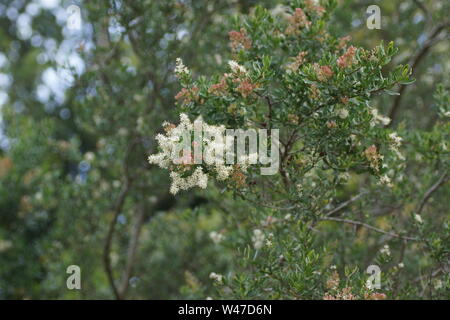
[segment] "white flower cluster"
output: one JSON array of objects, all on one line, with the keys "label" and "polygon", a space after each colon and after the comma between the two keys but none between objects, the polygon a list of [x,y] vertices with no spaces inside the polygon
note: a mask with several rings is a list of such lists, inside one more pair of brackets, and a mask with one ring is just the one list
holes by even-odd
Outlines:
[{"label": "white flower cluster", "polygon": [[189,70],[183,63],[182,59],[181,58],[177,58],[176,61],[176,66],[174,70],[174,71],[177,76],[181,76],[184,74],[189,75],[190,71]]},{"label": "white flower cluster", "polygon": [[223,241],[224,237],[224,235],[215,231],[211,231],[213,232],[210,232],[209,236],[214,243],[217,244],[218,244]]},{"label": "white flower cluster", "polygon": [[348,117],[349,113],[349,111],[345,108],[341,108],[337,110],[336,113],[341,119],[344,119]]},{"label": "white flower cluster", "polygon": [[253,232],[252,240],[255,250],[258,250],[262,248],[264,244],[265,236],[263,232],[259,229],[255,229]]},{"label": "white flower cluster", "polygon": [[399,136],[398,136],[396,132],[392,132],[394,133],[389,134],[390,145],[390,149],[395,153],[400,160],[405,160],[404,156],[399,152],[398,148],[401,146],[402,142],[403,139]]},{"label": "white flower cluster", "polygon": [[391,253],[389,245],[384,245],[383,248],[380,249],[380,253],[389,256],[391,255]]},{"label": "white flower cluster", "polygon": [[370,124],[372,127],[376,125],[377,124],[388,125],[391,121],[391,119],[382,115],[379,114],[378,109],[374,108],[372,108],[371,111],[373,117],[371,122]]},{"label": "white flower cluster", "polygon": [[222,283],[223,277],[223,275],[215,273],[216,272],[211,272],[209,276],[209,278],[217,282],[218,283]]},{"label": "white flower cluster", "polygon": [[[171,171],[170,175],[172,182],[170,190],[171,194],[176,194],[180,190],[186,190],[196,186],[205,189],[207,186],[209,174],[215,173],[218,180],[224,180],[228,178],[233,169],[233,165],[226,165],[223,155],[228,145],[225,138],[225,126],[214,126],[204,123],[200,117],[192,124],[187,115],[182,113],[180,116],[180,122],[177,127],[168,123],[162,124],[167,128],[166,135],[159,134],[155,137],[159,146],[160,152],[149,156],[148,161],[152,164],[156,164],[163,168]],[[202,156],[197,162],[194,146],[194,152],[191,152],[191,146],[196,144],[195,138],[193,143],[188,143],[192,135],[201,134],[199,150]]]},{"label": "white flower cluster", "polygon": [[234,74],[240,74],[247,75],[248,72],[247,72],[246,68],[240,65],[235,61],[234,60],[230,60],[228,63],[230,67],[230,68]]},{"label": "white flower cluster", "polygon": [[266,241],[266,246],[270,248],[271,247],[273,246],[273,241],[274,235],[273,233],[269,233],[269,234]]},{"label": "white flower cluster", "polygon": [[415,214],[414,217],[415,221],[416,221],[421,224],[423,223],[423,219],[422,218],[419,214]]},{"label": "white flower cluster", "polygon": [[382,175],[379,179],[379,183],[383,185],[385,185],[391,188],[393,187],[393,185],[391,181],[391,178],[386,174]]},{"label": "white flower cluster", "polygon": [[170,175],[172,182],[170,189],[171,194],[176,194],[180,190],[186,190],[193,187],[197,186],[202,189],[206,189],[208,181],[208,174],[204,173],[202,167],[197,167],[193,173],[189,177],[184,177],[180,174],[174,171],[171,172]]}]

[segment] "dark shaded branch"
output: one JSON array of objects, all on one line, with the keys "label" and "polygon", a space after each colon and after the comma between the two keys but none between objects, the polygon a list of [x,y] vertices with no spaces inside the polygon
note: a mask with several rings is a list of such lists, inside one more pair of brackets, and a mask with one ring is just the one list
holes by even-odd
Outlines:
[{"label": "dark shaded branch", "polygon": [[142,228],[146,215],[146,210],[145,205],[141,205],[141,207],[137,216],[135,224],[130,238],[127,257],[127,261],[125,269],[122,275],[121,285],[118,290],[119,295],[120,299],[125,299],[126,294],[129,287],[129,281],[132,275],[133,269],[135,262],[137,249]]},{"label": "dark shaded branch", "polygon": [[357,195],[346,201],[340,204],[335,208],[331,210],[325,214],[325,217],[329,217],[333,215],[349,205],[350,204],[356,201],[361,197],[366,194],[368,193],[366,192],[362,192]]},{"label": "dark shaded branch", "polygon": [[266,96],[266,98],[268,106],[268,129],[271,130],[272,126],[272,103],[270,97]]},{"label": "dark shaded branch", "polygon": [[425,6],[420,0],[413,0],[413,1],[420,10],[424,13],[427,24],[430,22],[431,18],[431,16],[428,9]]},{"label": "dark shaded branch", "polygon": [[397,238],[402,239],[408,241],[421,241],[421,239],[413,237],[404,236],[378,228],[370,225],[363,222],[352,220],[339,218],[331,217],[325,217],[320,219],[320,220],[325,221],[332,221],[341,222],[354,225],[361,226],[370,230],[371,230]]},{"label": "dark shaded branch", "polygon": [[[426,55],[432,46],[440,41],[435,41],[441,32],[450,26],[450,23],[447,22],[439,25],[434,28],[431,32],[424,44],[411,58],[408,64],[409,64],[412,70],[412,74],[414,74],[416,69],[422,60]],[[406,85],[400,85],[400,86],[397,92],[399,95],[396,96],[394,101],[390,109],[389,116],[391,118],[391,122],[386,126],[388,127],[392,126],[397,114],[400,107],[404,92],[406,88]]]},{"label": "dark shaded branch", "polygon": [[132,184],[132,180],[130,177],[128,167],[128,158],[130,154],[132,148],[137,141],[134,141],[129,144],[125,153],[125,158],[123,161],[124,181],[123,186],[117,197],[115,202],[111,210],[113,212],[113,216],[109,226],[107,236],[105,240],[105,244],[103,254],[103,260],[106,274],[114,295],[116,299],[121,299],[121,296],[116,285],[115,285],[113,272],[111,264],[111,259],[110,257],[112,242],[118,217],[122,210],[127,196],[130,190]]},{"label": "dark shaded branch", "polygon": [[110,254],[113,237],[118,216],[122,210],[124,203],[130,189],[131,183],[127,178],[124,185],[117,198],[113,210],[113,217],[110,223],[107,236],[105,241],[105,245],[103,255],[105,270],[107,274],[108,280],[113,291],[114,295],[116,299],[121,299],[120,294],[114,282],[114,278],[111,263]]},{"label": "dark shaded branch", "polygon": [[420,215],[425,205],[432,195],[437,189],[448,181],[448,176],[446,171],[438,180],[435,184],[428,189],[423,198],[417,210],[417,214],[419,214]]}]

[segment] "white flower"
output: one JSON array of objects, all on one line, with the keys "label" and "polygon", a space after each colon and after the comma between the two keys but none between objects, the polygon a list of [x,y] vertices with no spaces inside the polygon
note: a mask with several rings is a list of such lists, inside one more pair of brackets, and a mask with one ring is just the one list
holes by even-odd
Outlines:
[{"label": "white flower", "polygon": [[246,75],[248,73],[245,67],[244,67],[240,65],[235,61],[234,60],[230,60],[228,63],[233,73],[238,74],[242,74]]},{"label": "white flower", "polygon": [[384,245],[384,246],[381,250],[380,248],[380,253],[389,256],[391,255],[391,253],[389,245]]},{"label": "white flower", "polygon": [[174,71],[177,76],[181,76],[184,74],[188,75],[190,72],[188,68],[184,65],[182,60],[181,58],[177,58],[176,61],[176,66],[174,70]]},{"label": "white flower", "polygon": [[122,136],[126,136],[128,134],[128,130],[125,128],[120,128],[118,131],[118,135]]},{"label": "white flower", "polygon": [[421,224],[422,222],[423,224],[423,220],[422,218],[419,214],[415,214],[414,218],[417,222]]},{"label": "white flower", "polygon": [[393,147],[400,147],[401,144],[403,139],[395,132],[389,134],[389,138]]},{"label": "white flower", "polygon": [[255,250],[258,250],[262,248],[264,244],[265,236],[263,232],[259,229],[255,229],[253,232],[252,240]]},{"label": "white flower", "polygon": [[391,180],[386,174],[382,176],[381,176],[379,180],[380,183],[389,187],[393,187],[393,183],[392,185]]},{"label": "white flower", "polygon": [[37,201],[41,201],[43,199],[43,195],[42,192],[38,191],[40,192],[37,192],[34,196]]},{"label": "white flower", "polygon": [[347,109],[343,108],[336,110],[336,114],[342,119],[344,119],[348,117],[349,113]]},{"label": "white flower", "polygon": [[437,278],[434,282],[434,288],[437,290],[441,289],[443,287],[443,283],[442,280],[438,279]]},{"label": "white flower", "polygon": [[404,268],[404,263],[402,262],[401,261],[398,265],[399,268]]},{"label": "white flower", "polygon": [[390,146],[390,148],[396,155],[400,160],[405,160],[404,156],[399,152],[398,148],[401,146],[402,142],[403,139],[395,132],[389,134]]},{"label": "white flower", "polygon": [[347,172],[342,172],[344,173],[340,173],[338,177],[339,179],[343,181],[347,181],[350,177],[350,174]]},{"label": "white flower", "polygon": [[217,282],[218,283],[222,283],[223,277],[223,275],[215,273],[216,272],[211,272],[209,276],[209,278]]},{"label": "white flower", "polygon": [[379,114],[377,109],[375,108],[373,108],[369,111],[371,111],[373,118],[372,116],[371,126],[375,126],[375,125],[380,123],[383,125],[388,125],[391,121],[391,119],[382,115]]},{"label": "white flower", "polygon": [[1,240],[0,238],[0,252],[6,251],[7,250],[13,246],[13,245],[12,241],[8,240]]},{"label": "white flower", "polygon": [[224,237],[223,234],[219,233],[215,231],[211,231],[213,232],[210,232],[209,236],[214,243],[217,244],[218,244],[223,241]]},{"label": "white flower", "polygon": [[269,234],[266,241],[266,246],[270,248],[271,247],[273,246],[273,242],[272,241],[274,237],[273,233],[269,233]]},{"label": "white flower", "polygon": [[92,152],[86,152],[84,155],[85,160],[89,162],[92,162],[94,160],[95,156],[96,155]]}]

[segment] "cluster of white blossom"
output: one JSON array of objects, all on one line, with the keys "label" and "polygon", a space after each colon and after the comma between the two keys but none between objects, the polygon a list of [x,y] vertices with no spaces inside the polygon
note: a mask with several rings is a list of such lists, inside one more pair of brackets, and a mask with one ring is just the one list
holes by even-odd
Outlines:
[{"label": "cluster of white blossom", "polygon": [[344,119],[348,117],[349,113],[349,111],[345,108],[341,108],[337,110],[336,109],[336,114],[342,119]]},{"label": "cluster of white blossom", "polygon": [[385,255],[390,256],[391,254],[390,248],[389,245],[385,244],[387,245],[382,246],[384,247],[380,249],[380,253]]},{"label": "cluster of white blossom", "polygon": [[[224,180],[228,178],[233,170],[233,166],[225,163],[224,152],[231,153],[228,149],[233,146],[226,142],[224,126],[214,126],[206,124],[200,117],[192,123],[189,119],[187,115],[182,113],[180,116],[180,122],[178,126],[167,123],[163,124],[166,129],[166,135],[160,133],[156,137],[160,152],[149,156],[148,161],[152,164],[156,164],[163,168],[171,171],[170,176],[172,181],[170,192],[174,194],[181,190],[186,190],[196,186],[205,189],[208,183],[209,175],[215,173],[217,180]],[[196,159],[196,144],[202,144],[197,147],[200,154],[200,159]],[[191,136],[200,135],[199,141],[194,140],[191,144]],[[191,151],[193,145],[194,152]]]},{"label": "cluster of white blossom", "polygon": [[188,68],[184,65],[182,60],[181,58],[177,58],[176,61],[176,65],[174,71],[177,76],[182,76],[183,74],[188,75],[189,75],[190,72]]},{"label": "cluster of white blossom", "polygon": [[[400,153],[399,148],[401,145],[403,139],[395,132],[393,132],[388,135],[389,141],[389,146],[390,150],[394,152],[398,159],[403,160],[405,160],[404,156]],[[389,187],[393,187],[393,185],[391,179],[388,175],[389,174],[385,174],[381,176],[380,175],[379,182],[380,184],[385,185]],[[391,176],[393,172],[393,170],[392,169],[388,172]],[[383,163],[383,167],[387,167],[387,165]]]},{"label": "cluster of white blossom", "polygon": [[416,221],[421,224],[423,223],[423,219],[422,218],[419,214],[415,214],[414,217],[415,221]]},{"label": "cluster of white blossom", "polygon": [[265,236],[263,232],[259,229],[255,229],[253,232],[252,240],[255,250],[258,250],[262,248],[264,244]]},{"label": "cluster of white blossom", "polygon": [[174,171],[171,172],[170,175],[172,182],[170,189],[171,194],[176,194],[180,190],[186,190],[193,187],[197,186],[203,189],[206,189],[208,181],[208,174],[204,173],[202,167],[197,167],[191,175],[184,177],[180,174]]},{"label": "cluster of white blossom", "polygon": [[209,236],[214,243],[217,244],[218,244],[224,240],[224,235],[215,231],[211,231],[213,232],[210,232]]},{"label": "cluster of white blossom", "polygon": [[394,133],[389,134],[390,145],[390,149],[395,153],[400,160],[405,160],[404,156],[402,155],[398,149],[401,146],[402,142],[403,139],[399,136],[398,136],[396,132],[392,132]]},{"label": "cluster of white blossom", "polygon": [[391,182],[391,178],[386,174],[382,175],[379,179],[379,183],[383,185],[385,185],[389,187],[393,187],[393,184]]},{"label": "cluster of white blossom", "polygon": [[246,68],[240,65],[235,61],[234,60],[230,60],[228,63],[232,72],[235,74],[238,74],[247,75],[248,72],[247,72]]},{"label": "cluster of white blossom", "polygon": [[273,233],[269,233],[269,234],[266,241],[266,246],[270,248],[271,247],[273,246],[273,241],[274,235]]},{"label": "cluster of white blossom", "polygon": [[209,278],[215,281],[220,284],[221,282],[222,284],[223,276],[223,275],[215,273],[216,272],[211,272],[209,276]]},{"label": "cluster of white blossom", "polygon": [[388,125],[391,121],[391,119],[380,114],[379,113],[378,109],[374,108],[371,108],[371,112],[373,117],[371,122],[370,124],[372,127],[376,125],[377,124]]}]

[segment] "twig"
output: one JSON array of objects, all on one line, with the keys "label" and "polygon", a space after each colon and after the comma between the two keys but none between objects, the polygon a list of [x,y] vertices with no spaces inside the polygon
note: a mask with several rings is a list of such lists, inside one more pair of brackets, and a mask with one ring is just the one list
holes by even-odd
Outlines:
[{"label": "twig", "polygon": [[[424,44],[416,53],[410,60],[409,64],[411,67],[413,74],[416,68],[432,46],[434,45],[439,41],[435,41],[441,32],[450,26],[450,22],[446,22],[435,27],[431,32]],[[404,90],[406,89],[406,85],[401,85],[397,91],[399,95],[397,95],[393,103],[389,113],[389,117],[391,118],[391,122],[386,126],[388,127],[392,126],[400,106],[403,95]]]},{"label": "twig", "polygon": [[116,299],[121,299],[121,296],[115,283],[111,263],[110,254],[113,237],[118,216],[122,210],[124,203],[130,189],[131,185],[131,181],[127,178],[124,186],[118,196],[115,204],[113,210],[113,217],[111,221],[105,243],[103,254],[103,258],[104,262],[105,270],[107,274],[108,280],[113,291],[114,295]]},{"label": "twig", "polygon": [[120,293],[116,285],[115,285],[112,267],[111,264],[110,254],[116,223],[117,225],[117,219],[124,206],[125,200],[130,190],[132,184],[132,180],[129,174],[128,165],[128,158],[132,148],[135,145],[136,141],[133,141],[128,145],[123,162],[124,179],[124,183],[122,188],[112,208],[113,217],[110,223],[105,243],[103,254],[103,260],[106,273],[111,287],[114,295],[116,299],[121,299]]},{"label": "twig", "polygon": [[428,189],[423,198],[417,210],[417,214],[419,214],[420,215],[425,205],[432,195],[437,189],[448,181],[448,176],[446,171],[438,180],[435,184]]},{"label": "twig", "polygon": [[416,5],[418,7],[422,10],[425,16],[427,24],[430,22],[431,18],[431,16],[428,10],[421,1],[417,0],[413,0],[413,1]]},{"label": "twig", "polygon": [[272,126],[272,103],[270,99],[271,98],[267,96],[264,98],[266,98],[268,106],[268,129],[271,130]]},{"label": "twig", "polygon": [[325,221],[333,221],[356,225],[364,227],[371,230],[391,236],[397,238],[409,241],[421,241],[421,239],[413,237],[403,236],[399,235],[395,233],[386,231],[376,227],[370,225],[363,222],[352,220],[339,218],[331,217],[325,217],[320,219],[320,220]]},{"label": "twig", "polygon": [[121,284],[119,288],[119,295],[121,299],[125,298],[129,285],[129,281],[132,275],[133,268],[135,263],[137,249],[139,238],[145,218],[146,214],[145,205],[141,205],[138,215],[136,218],[136,222],[131,235],[129,244],[126,267],[122,275]]},{"label": "twig", "polygon": [[331,210],[327,213],[326,212],[325,217],[328,217],[336,213],[346,207],[353,202],[357,201],[358,199],[368,193],[365,191],[363,192],[362,192],[348,200],[340,204],[335,208]]},{"label": "twig", "polygon": [[418,277],[413,280],[413,283],[421,282],[424,278],[428,277],[432,278],[438,276],[443,270],[442,268],[438,268],[438,269],[431,272],[430,275],[423,275]]}]

